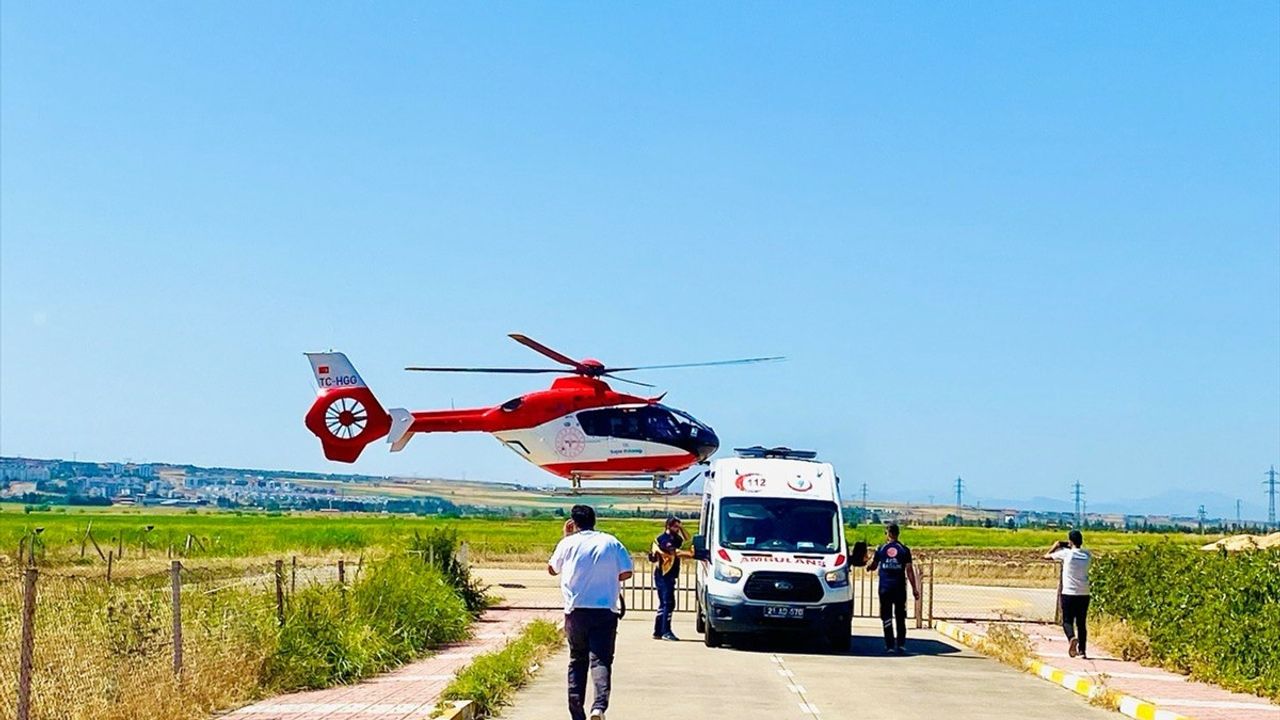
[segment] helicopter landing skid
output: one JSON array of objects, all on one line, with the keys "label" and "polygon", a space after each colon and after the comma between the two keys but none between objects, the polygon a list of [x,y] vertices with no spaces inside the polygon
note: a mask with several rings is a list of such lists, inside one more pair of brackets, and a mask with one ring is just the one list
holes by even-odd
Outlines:
[{"label": "helicopter landing skid", "polygon": [[[678,485],[670,486],[666,485],[677,476],[671,473],[662,473],[631,475],[621,475],[609,473],[574,473],[569,476],[570,486],[567,494],[576,496],[595,495],[648,497],[662,497],[678,495],[688,489],[699,475],[695,473],[690,479]],[[587,483],[648,483],[648,486],[603,486],[587,487]]]}]

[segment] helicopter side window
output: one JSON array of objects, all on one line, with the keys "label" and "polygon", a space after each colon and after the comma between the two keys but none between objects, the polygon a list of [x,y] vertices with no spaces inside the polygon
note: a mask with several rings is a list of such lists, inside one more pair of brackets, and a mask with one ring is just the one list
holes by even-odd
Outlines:
[{"label": "helicopter side window", "polygon": [[510,412],[516,410],[523,404],[523,397],[517,397],[501,404],[500,407],[503,411]]},{"label": "helicopter side window", "polygon": [[674,416],[665,408],[650,406],[636,408],[606,408],[578,413],[578,420],[586,434],[596,436],[611,436],[616,438],[665,443],[669,444],[680,438],[681,428]]}]

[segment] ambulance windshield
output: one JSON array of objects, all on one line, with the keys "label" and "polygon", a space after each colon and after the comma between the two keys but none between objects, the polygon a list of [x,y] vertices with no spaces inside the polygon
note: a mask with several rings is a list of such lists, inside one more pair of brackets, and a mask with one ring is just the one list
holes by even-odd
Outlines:
[{"label": "ambulance windshield", "polygon": [[837,505],[829,501],[755,497],[735,497],[722,499],[720,515],[720,545],[731,549],[765,551],[833,554],[839,551],[840,545]]}]

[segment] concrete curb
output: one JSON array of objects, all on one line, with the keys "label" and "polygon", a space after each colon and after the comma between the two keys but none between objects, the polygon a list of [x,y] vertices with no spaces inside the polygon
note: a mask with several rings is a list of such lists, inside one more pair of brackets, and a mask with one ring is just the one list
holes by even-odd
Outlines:
[{"label": "concrete curb", "polygon": [[455,701],[449,703],[452,707],[439,715],[435,716],[435,720],[474,720],[475,716],[475,711],[474,702],[470,700],[464,701]]},{"label": "concrete curb", "polygon": [[[1189,717],[1167,710],[1162,710],[1150,702],[1109,689],[1085,677],[1059,669],[1039,660],[1030,660],[1021,669],[1089,699],[1107,694],[1118,704],[1117,711],[1136,720],[1193,720]],[[934,620],[934,628],[941,634],[965,645],[981,651],[986,640],[985,636],[969,632],[945,621]]]}]

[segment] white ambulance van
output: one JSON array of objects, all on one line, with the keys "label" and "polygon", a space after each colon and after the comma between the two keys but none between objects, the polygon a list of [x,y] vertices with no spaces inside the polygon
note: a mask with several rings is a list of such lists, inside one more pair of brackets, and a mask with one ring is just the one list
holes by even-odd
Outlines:
[{"label": "white ambulance van", "polygon": [[697,561],[697,628],[710,648],[719,646],[728,634],[776,632],[806,632],[829,641],[834,648],[846,649],[851,635],[852,595],[850,580],[851,559],[845,540],[837,476],[831,464],[818,461],[814,452],[758,447],[736,449],[736,457],[713,460],[706,476],[698,535],[693,540]]}]

